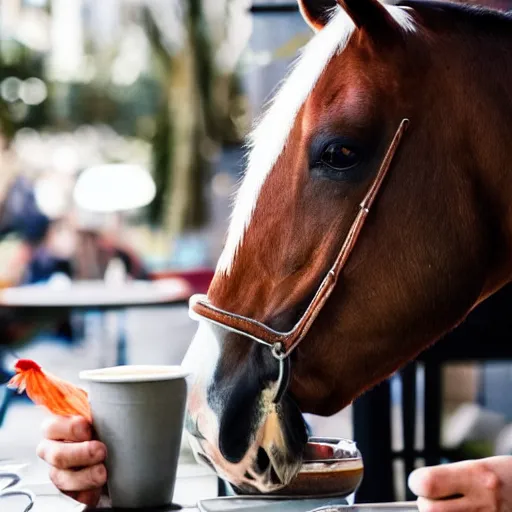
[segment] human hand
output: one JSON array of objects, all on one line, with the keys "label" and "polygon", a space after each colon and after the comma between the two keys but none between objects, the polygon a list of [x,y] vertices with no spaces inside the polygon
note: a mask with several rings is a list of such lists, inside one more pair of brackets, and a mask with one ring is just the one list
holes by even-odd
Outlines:
[{"label": "human hand", "polygon": [[99,501],[103,487],[107,479],[107,473],[104,463],[106,456],[106,448],[104,444],[96,440],[92,440],[92,426],[83,418],[78,416],[70,418],[55,416],[43,424],[43,434],[44,438],[37,447],[37,455],[51,465],[50,476],[52,481],[60,491],[74,499],[89,506],[96,506]]},{"label": "human hand", "polygon": [[409,476],[409,487],[418,497],[417,503],[420,512],[512,512],[512,456],[502,456],[483,459],[422,468],[415,471]]}]

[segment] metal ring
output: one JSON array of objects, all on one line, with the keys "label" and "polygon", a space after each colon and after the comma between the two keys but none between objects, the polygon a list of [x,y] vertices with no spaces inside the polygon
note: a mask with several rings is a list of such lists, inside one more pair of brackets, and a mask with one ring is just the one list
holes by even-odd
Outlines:
[{"label": "metal ring", "polygon": [[286,352],[284,350],[283,345],[281,342],[277,342],[272,345],[271,350],[273,357],[279,361],[283,361],[287,356]]}]

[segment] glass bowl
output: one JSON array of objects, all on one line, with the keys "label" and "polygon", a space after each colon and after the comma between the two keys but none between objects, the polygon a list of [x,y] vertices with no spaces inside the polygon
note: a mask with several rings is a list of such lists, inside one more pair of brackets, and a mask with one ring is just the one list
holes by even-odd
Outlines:
[{"label": "glass bowl", "polygon": [[354,442],[349,440],[338,438],[327,438],[311,437],[308,442],[304,456],[304,461],[300,470],[292,482],[282,489],[271,494],[293,496],[297,495],[306,496],[334,496],[345,497],[354,493],[362,481],[364,469],[362,456]]}]

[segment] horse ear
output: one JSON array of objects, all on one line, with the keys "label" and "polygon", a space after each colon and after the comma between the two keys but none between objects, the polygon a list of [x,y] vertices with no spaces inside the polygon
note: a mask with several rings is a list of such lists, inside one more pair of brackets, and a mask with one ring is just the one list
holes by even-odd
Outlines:
[{"label": "horse ear", "polygon": [[299,8],[305,21],[316,31],[320,30],[327,24],[336,8],[339,6],[346,12],[353,21],[358,29],[363,29],[371,36],[377,38],[395,33],[396,35],[399,26],[408,30],[414,29],[412,23],[405,11],[395,8],[396,16],[391,14],[390,10],[379,0],[298,0]]},{"label": "horse ear", "polygon": [[[337,0],[337,3],[341,6],[354,22],[357,28],[363,29],[370,35],[376,37],[396,33],[401,23],[401,19],[395,19],[385,5],[379,0]],[[407,19],[405,14],[403,22],[407,25]]]},{"label": "horse ear", "polygon": [[326,25],[330,18],[332,12],[337,6],[338,2],[335,0],[298,0],[299,9],[305,21],[313,30],[318,31],[322,29]]}]

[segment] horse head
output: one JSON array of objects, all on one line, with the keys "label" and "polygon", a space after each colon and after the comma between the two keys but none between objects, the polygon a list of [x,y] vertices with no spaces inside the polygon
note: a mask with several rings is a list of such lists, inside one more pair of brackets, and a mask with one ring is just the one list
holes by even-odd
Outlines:
[{"label": "horse head", "polygon": [[[299,469],[307,436],[301,412],[330,416],[367,389],[382,380],[459,323],[476,304],[504,284],[510,274],[510,258],[496,247],[510,247],[510,230],[505,229],[501,212],[508,209],[506,195],[509,163],[506,148],[512,102],[505,77],[512,73],[509,55],[511,21],[506,15],[453,5],[410,0],[388,7],[375,0],[302,0],[298,3],[306,21],[316,32],[252,136],[246,174],[239,189],[226,242],[207,298],[211,306],[228,313],[240,328],[227,328],[213,316],[202,319],[184,364],[194,367],[195,379],[190,391],[186,426],[196,455],[241,490],[273,491],[287,484]],[[329,297],[314,312],[314,319],[287,360],[289,375],[283,376],[283,364],[258,336],[247,335],[244,325],[256,325],[263,333],[290,332],[312,309],[328,274],[348,239],[352,250]],[[387,173],[363,228],[351,239],[362,203],[385,164]],[[411,124],[405,135],[398,131],[407,117]],[[285,392],[281,396],[283,378],[290,378]],[[500,102],[491,91],[503,91]],[[395,144],[398,132],[403,142]]]}]

